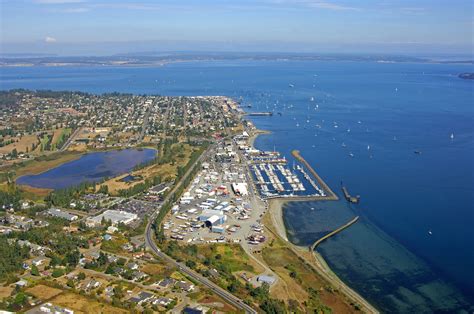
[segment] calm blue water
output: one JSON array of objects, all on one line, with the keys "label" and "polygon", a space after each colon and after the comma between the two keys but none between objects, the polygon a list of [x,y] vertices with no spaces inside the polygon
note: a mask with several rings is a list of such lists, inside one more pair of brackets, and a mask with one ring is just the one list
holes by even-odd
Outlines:
[{"label": "calm blue water", "polygon": [[[361,215],[361,221],[317,248],[338,275],[378,307],[387,312],[422,312],[439,311],[450,312],[468,309],[474,298],[474,230],[474,82],[456,78],[459,72],[474,72],[473,65],[425,64],[389,64],[357,62],[252,62],[208,63],[202,62],[171,65],[155,68],[1,68],[0,89],[29,88],[99,92],[119,91],[124,92],[175,95],[225,95],[242,98],[244,103],[251,103],[254,111],[269,110],[281,112],[282,116],[252,118],[259,128],[271,130],[272,134],[259,137],[255,146],[264,149],[276,148],[289,158],[291,149],[298,149],[334,190],[341,196],[340,181],[344,181],[351,193],[361,195],[361,204],[351,207],[344,201],[320,203],[291,203],[283,210],[291,241],[305,246],[328,231],[342,224],[355,215]],[[413,154],[418,149],[422,154]]]},{"label": "calm blue water", "polygon": [[85,154],[78,159],[63,164],[55,168],[36,175],[27,175],[19,177],[16,182],[20,184],[28,185],[34,187],[54,189],[60,189],[78,185],[84,182],[97,182],[108,177],[114,177],[132,170],[137,165],[152,160],[156,154],[156,150],[150,149],[136,150],[138,149],[128,149],[124,150],[118,150],[103,152],[97,152]]}]

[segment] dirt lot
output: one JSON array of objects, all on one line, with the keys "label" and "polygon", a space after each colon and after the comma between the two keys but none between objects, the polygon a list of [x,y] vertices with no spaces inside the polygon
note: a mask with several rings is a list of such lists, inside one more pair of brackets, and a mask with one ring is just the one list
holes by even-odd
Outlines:
[{"label": "dirt lot", "polygon": [[63,292],[62,290],[50,287],[43,285],[39,285],[35,286],[28,289],[25,291],[40,299],[44,301],[45,301],[57,296]]}]

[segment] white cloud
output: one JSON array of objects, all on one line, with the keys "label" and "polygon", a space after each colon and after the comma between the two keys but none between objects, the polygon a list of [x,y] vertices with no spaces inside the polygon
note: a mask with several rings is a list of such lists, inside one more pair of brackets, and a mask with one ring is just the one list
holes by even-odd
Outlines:
[{"label": "white cloud", "polygon": [[47,43],[53,43],[57,42],[56,38],[48,36],[46,38],[45,36],[44,42]]}]

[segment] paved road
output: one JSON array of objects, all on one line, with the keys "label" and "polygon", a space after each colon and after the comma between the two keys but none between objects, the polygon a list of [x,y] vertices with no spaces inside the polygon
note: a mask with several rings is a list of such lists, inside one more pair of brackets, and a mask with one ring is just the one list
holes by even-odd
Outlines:
[{"label": "paved road", "polygon": [[59,150],[61,152],[62,152],[68,149],[73,140],[82,129],[82,127],[78,127],[69,137],[63,145]]},{"label": "paved road", "polygon": [[138,141],[141,142],[146,134],[147,129],[148,127],[149,119],[152,109],[154,102],[152,104],[148,106],[146,111],[144,115],[144,119],[142,127]]},{"label": "paved road", "polygon": [[[176,266],[179,270],[198,282],[207,287],[216,294],[229,303],[238,308],[243,310],[247,313],[258,313],[254,309],[232,294],[188,267],[181,263],[179,263],[165,253],[161,252],[155,243],[153,237],[152,223],[161,209],[162,205],[161,204],[151,216],[145,230],[145,242],[147,247],[156,255],[167,262]],[[185,174],[168,195],[162,203],[163,204],[168,202],[181,184],[191,173],[195,165],[208,157],[210,152],[215,147],[212,143],[205,152],[200,156],[196,162]]]}]

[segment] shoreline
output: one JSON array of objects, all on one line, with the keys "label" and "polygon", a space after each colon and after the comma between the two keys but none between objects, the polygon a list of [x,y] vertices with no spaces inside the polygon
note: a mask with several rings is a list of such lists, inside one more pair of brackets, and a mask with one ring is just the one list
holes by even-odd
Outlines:
[{"label": "shoreline", "polygon": [[[290,242],[287,236],[287,230],[284,222],[283,211],[283,207],[287,202],[308,201],[328,200],[329,199],[310,199],[306,200],[302,199],[287,199],[279,197],[272,199],[268,199],[268,213],[271,222],[278,236],[284,240],[292,251],[312,265],[314,270],[332,285],[337,288],[349,299],[361,305],[367,313],[379,313],[379,311],[362,296],[342,281],[330,268],[320,253],[314,250],[310,253],[315,258],[309,259],[302,255],[304,252],[308,252],[308,248],[306,247],[296,245]],[[262,134],[270,134],[270,131],[256,129],[249,138],[249,144],[253,147],[257,137]],[[328,190],[335,196],[331,189]],[[331,196],[329,200],[334,200]],[[336,195],[336,200],[338,199]]]},{"label": "shoreline", "polygon": [[283,239],[291,250],[310,264],[316,272],[324,278],[330,284],[339,289],[346,297],[362,306],[367,313],[379,313],[379,311],[362,296],[341,280],[331,269],[321,254],[314,250],[310,252],[313,258],[311,259],[306,258],[303,254],[308,252],[308,248],[304,246],[299,246],[292,243],[288,238],[283,216],[283,206],[289,202],[302,201],[300,200],[290,200],[274,199],[268,201],[268,214],[273,227],[279,237]]}]

